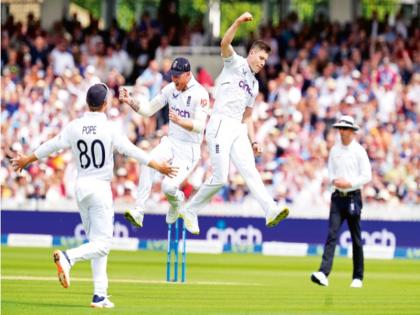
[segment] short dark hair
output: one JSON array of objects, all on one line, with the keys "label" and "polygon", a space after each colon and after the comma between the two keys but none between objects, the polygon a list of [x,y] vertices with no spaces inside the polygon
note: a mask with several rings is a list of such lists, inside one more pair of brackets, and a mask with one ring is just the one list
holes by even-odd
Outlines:
[{"label": "short dark hair", "polygon": [[263,50],[269,54],[270,52],[271,54],[271,47],[265,42],[261,40],[255,40],[251,46],[250,51],[253,50]]},{"label": "short dark hair", "polygon": [[106,98],[108,94],[108,87],[103,83],[98,83],[93,85],[89,88],[87,92],[86,101],[88,105],[91,110],[97,110],[101,109],[106,100]]}]

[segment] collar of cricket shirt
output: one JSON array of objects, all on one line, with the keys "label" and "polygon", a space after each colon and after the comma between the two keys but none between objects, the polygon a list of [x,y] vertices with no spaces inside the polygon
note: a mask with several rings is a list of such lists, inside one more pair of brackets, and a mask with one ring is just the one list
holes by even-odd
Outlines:
[{"label": "collar of cricket shirt", "polygon": [[357,140],[353,139],[352,140],[348,145],[344,145],[341,141],[341,139],[339,140],[340,142],[340,146],[344,149],[351,149],[351,147],[353,147],[356,141]]},{"label": "collar of cricket shirt", "polygon": [[85,116],[97,117],[102,118],[106,118],[106,114],[103,112],[97,112],[87,111],[89,112],[85,112],[84,115]]},{"label": "collar of cricket shirt", "polygon": [[244,73],[242,74],[246,75],[246,72],[248,72],[248,70],[250,74],[255,77],[256,73],[254,72],[253,72],[252,68],[251,68],[247,58],[245,58],[246,62],[246,68],[245,70],[247,71]]},{"label": "collar of cricket shirt", "polygon": [[194,75],[191,72],[191,77],[188,83],[187,82],[186,90],[184,92],[194,86],[196,82]]},{"label": "collar of cricket shirt", "polygon": [[[191,77],[186,86],[185,90],[181,91],[180,92],[180,93],[184,93],[194,86],[195,85],[197,81],[196,81],[194,76],[191,72]],[[178,89],[177,91],[179,91]]]}]

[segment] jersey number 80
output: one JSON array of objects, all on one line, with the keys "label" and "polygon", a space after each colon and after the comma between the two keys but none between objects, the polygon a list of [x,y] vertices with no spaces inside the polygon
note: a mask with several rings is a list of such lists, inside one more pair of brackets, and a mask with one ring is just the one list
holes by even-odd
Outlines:
[{"label": "jersey number 80", "polygon": [[[95,168],[101,168],[104,166],[105,160],[105,148],[103,144],[100,140],[96,139],[91,144],[90,150],[90,154],[88,153],[89,149],[87,143],[83,140],[79,140],[77,143],[77,148],[79,149],[80,153],[79,158],[80,164],[82,169],[88,169],[91,164],[92,163]],[[99,146],[101,158],[99,163],[98,164],[97,157],[95,154],[95,149],[98,145]]]}]

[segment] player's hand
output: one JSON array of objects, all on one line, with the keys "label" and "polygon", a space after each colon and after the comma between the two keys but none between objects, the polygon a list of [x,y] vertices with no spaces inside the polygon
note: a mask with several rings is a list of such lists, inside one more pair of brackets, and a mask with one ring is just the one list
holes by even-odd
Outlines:
[{"label": "player's hand", "polygon": [[240,23],[248,22],[253,20],[253,16],[248,12],[243,13],[241,16],[238,17],[236,21]]},{"label": "player's hand", "polygon": [[24,155],[21,153],[17,153],[17,155],[16,157],[11,159],[11,163],[14,170],[18,172],[21,172],[23,168],[25,168],[28,163],[28,157]]},{"label": "player's hand", "polygon": [[131,106],[132,99],[129,95],[129,94],[128,90],[122,87],[120,87],[119,90],[119,100],[122,104],[123,103],[127,104]]},{"label": "player's hand", "polygon": [[169,120],[177,124],[179,124],[181,118],[180,118],[174,110],[170,109],[169,112]]},{"label": "player's hand", "polygon": [[333,181],[333,185],[338,188],[341,189],[346,189],[351,188],[351,183],[348,181],[342,178],[338,178],[334,180]]},{"label": "player's hand", "polygon": [[163,174],[171,178],[175,177],[177,175],[179,167],[176,167],[172,166],[167,162],[163,162],[159,164],[158,171]]},{"label": "player's hand", "polygon": [[135,101],[133,97],[130,97],[128,90],[122,87],[120,87],[119,90],[119,100],[121,103],[125,103],[129,105],[134,111],[138,112],[140,108],[140,103],[136,101]]},{"label": "player's hand", "polygon": [[261,145],[256,142],[255,141],[252,145],[252,148],[255,156],[258,156],[262,154],[263,153],[263,149]]}]

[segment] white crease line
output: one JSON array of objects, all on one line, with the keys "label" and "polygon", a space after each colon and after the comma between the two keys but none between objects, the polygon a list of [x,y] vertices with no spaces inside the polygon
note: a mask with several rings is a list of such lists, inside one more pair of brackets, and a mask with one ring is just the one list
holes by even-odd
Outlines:
[{"label": "white crease line", "polygon": [[[183,284],[182,282],[168,282],[160,280],[149,280],[127,279],[117,279],[119,278],[114,279],[110,278],[108,282],[119,283],[126,283],[149,284]],[[211,281],[189,281],[184,284],[192,285],[215,285],[236,286],[249,285],[254,286],[258,286],[262,284],[252,283],[231,282]],[[1,276],[0,280],[28,281],[57,281],[57,277],[48,277],[26,276],[19,276],[9,275],[7,276]],[[77,282],[90,282],[93,280],[90,278],[71,278],[72,282],[76,281]]]}]

